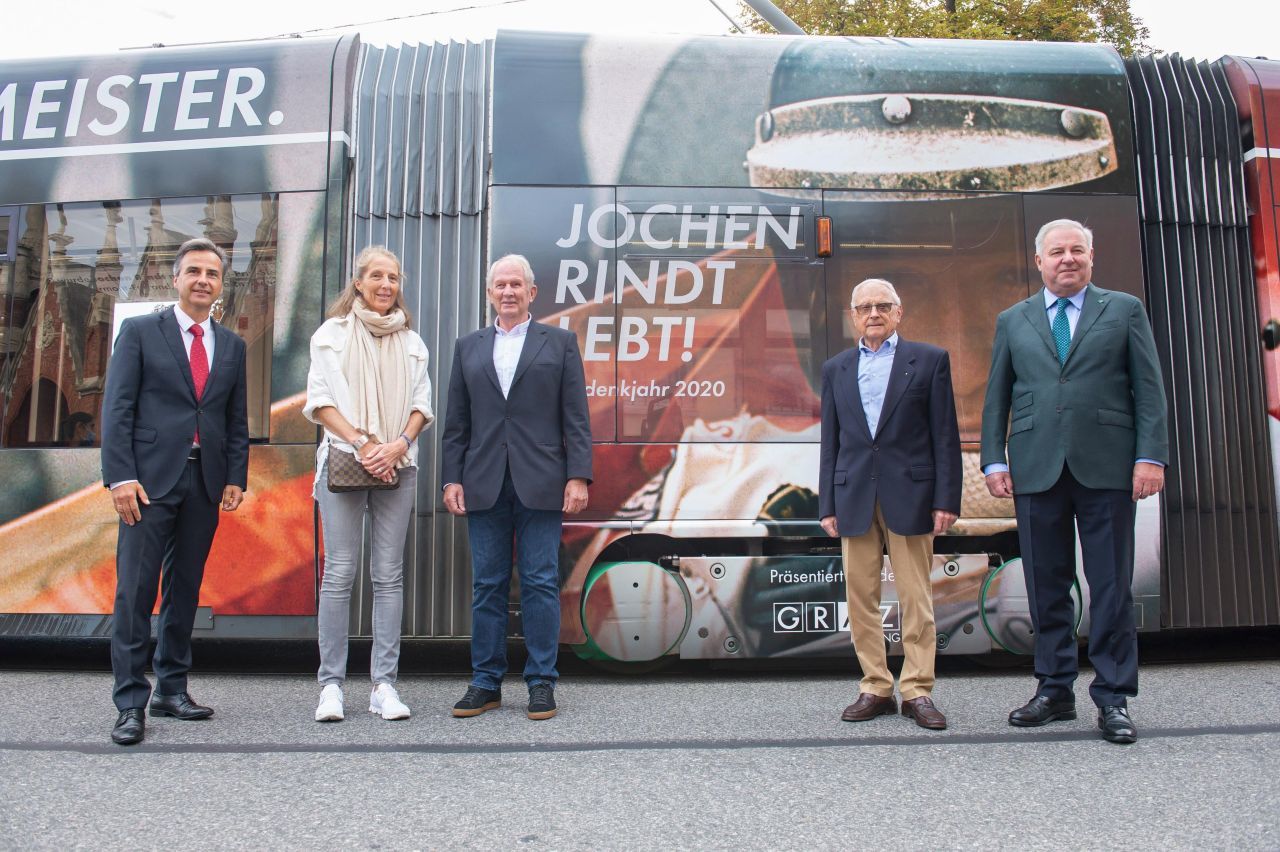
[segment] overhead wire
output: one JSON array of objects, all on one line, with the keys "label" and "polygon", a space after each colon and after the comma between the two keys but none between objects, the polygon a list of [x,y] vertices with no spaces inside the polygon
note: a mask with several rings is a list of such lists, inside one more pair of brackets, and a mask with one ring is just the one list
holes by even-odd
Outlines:
[{"label": "overhead wire", "polygon": [[707,0],[722,16],[726,18],[734,29],[740,34],[745,34],[745,32],[735,18],[728,13],[718,4],[717,0]]},{"label": "overhead wire", "polygon": [[387,23],[424,17],[445,14],[494,8],[520,3],[529,2],[529,0],[501,0],[491,3],[470,5],[363,21],[295,31],[264,37],[270,39],[297,36]]}]

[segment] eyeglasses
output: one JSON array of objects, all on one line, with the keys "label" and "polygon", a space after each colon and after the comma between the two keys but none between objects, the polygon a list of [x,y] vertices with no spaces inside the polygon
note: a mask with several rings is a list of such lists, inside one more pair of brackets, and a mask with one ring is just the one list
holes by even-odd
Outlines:
[{"label": "eyeglasses", "polygon": [[883,302],[879,303],[853,305],[853,310],[860,316],[868,316],[873,309],[882,315],[888,315],[893,308],[898,306],[894,303]]}]

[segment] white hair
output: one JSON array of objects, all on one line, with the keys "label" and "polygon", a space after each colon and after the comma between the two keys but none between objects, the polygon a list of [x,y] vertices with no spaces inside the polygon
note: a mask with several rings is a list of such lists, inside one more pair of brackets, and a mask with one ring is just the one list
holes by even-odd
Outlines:
[{"label": "white hair", "polygon": [[526,284],[531,285],[535,283],[534,273],[528,260],[521,254],[507,254],[497,259],[490,266],[486,278],[486,289],[491,288],[494,278],[495,271],[501,264],[510,263],[518,266]]},{"label": "white hair", "polygon": [[892,283],[883,279],[871,278],[862,281],[853,288],[850,299],[850,308],[856,307],[857,299],[859,292],[872,285],[879,285],[887,289],[890,294],[893,304],[900,306],[901,301]]},{"label": "white hair", "polygon": [[1078,221],[1063,218],[1051,221],[1043,225],[1039,230],[1035,238],[1035,252],[1040,257],[1043,253],[1044,241],[1050,232],[1060,229],[1074,229],[1082,233],[1085,239],[1086,245],[1089,250],[1093,250],[1093,232]]}]

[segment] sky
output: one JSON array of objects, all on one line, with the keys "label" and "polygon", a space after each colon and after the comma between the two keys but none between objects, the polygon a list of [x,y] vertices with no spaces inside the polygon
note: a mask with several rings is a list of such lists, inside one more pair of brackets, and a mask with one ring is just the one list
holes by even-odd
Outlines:
[{"label": "sky", "polygon": [[[225,0],[203,5],[142,0],[50,0],[6,4],[4,58],[54,56],[109,52],[129,47],[271,37],[291,33],[331,35],[358,30],[365,41],[375,43],[487,38],[499,28],[597,32],[729,34],[731,25],[718,8],[737,16],[737,0],[386,0],[362,4],[332,0],[309,0],[305,3],[264,0]],[[1186,0],[1131,0],[1131,7],[1150,29],[1152,45],[1166,52],[1211,60],[1225,54],[1280,58],[1280,30],[1275,0],[1216,0],[1211,4]],[[371,23],[385,18],[398,18],[388,23]]]}]

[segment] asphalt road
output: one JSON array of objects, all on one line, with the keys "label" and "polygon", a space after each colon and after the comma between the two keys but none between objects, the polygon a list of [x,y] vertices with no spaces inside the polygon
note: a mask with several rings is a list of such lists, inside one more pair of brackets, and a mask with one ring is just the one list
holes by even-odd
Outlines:
[{"label": "asphalt road", "polygon": [[195,674],[190,690],[218,712],[206,723],[149,718],[146,743],[127,749],[110,744],[109,674],[0,670],[0,848],[381,849],[1280,849],[1280,661],[1147,665],[1134,713],[1142,738],[1133,746],[1113,746],[1098,739],[1083,680],[1078,689],[1081,719],[1032,730],[1011,729],[1004,716],[1032,693],[1026,671],[944,673],[934,695],[952,722],[946,733],[926,732],[899,715],[853,725],[838,720],[857,688],[852,677],[833,672],[803,675],[714,673],[617,677],[574,675],[561,682],[559,717],[542,723],[525,719],[523,685],[512,680],[502,709],[465,721],[447,712],[466,686],[463,676],[403,677],[400,692],[415,714],[404,722],[386,722],[366,712],[367,684],[353,680],[347,691],[348,720],[327,726],[310,721],[319,689],[307,675]]}]

